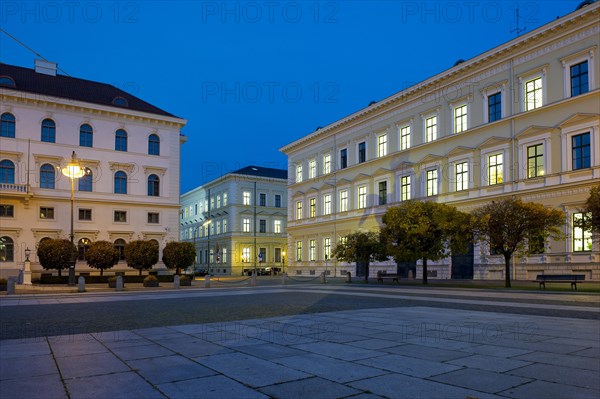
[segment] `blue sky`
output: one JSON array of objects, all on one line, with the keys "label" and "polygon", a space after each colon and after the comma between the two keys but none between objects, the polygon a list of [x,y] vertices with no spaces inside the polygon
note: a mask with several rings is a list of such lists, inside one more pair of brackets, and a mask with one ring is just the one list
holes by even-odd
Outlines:
[{"label": "blue sky", "polygon": [[[459,59],[468,59],[516,37],[515,10],[518,6],[521,17],[519,26],[527,32],[574,10],[580,1],[283,1],[137,1],[71,1],[29,2],[5,0],[0,3],[0,27],[73,76],[112,84],[189,121],[183,132],[189,139],[182,149],[181,191],[185,192],[222,174],[250,164],[287,169],[287,160],[278,148],[366,106],[451,67]],[[36,55],[0,33],[0,62],[32,68]]]}]

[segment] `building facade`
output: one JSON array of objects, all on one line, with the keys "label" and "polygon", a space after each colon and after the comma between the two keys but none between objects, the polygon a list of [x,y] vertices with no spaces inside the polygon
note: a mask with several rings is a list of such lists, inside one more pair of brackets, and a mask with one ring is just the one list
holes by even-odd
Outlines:
[{"label": "building facade", "polygon": [[276,272],[284,270],[286,263],[286,254],[287,236],[286,232],[287,212],[287,170],[253,166],[249,166],[227,174],[182,195],[180,217],[181,221],[180,240],[194,243],[197,254],[195,268],[217,275],[246,275],[256,269],[258,273]]},{"label": "building facade", "polygon": [[[88,173],[75,181],[73,230],[74,242],[80,249],[75,272],[98,273],[97,269],[90,269],[85,260],[85,250],[95,240],[109,240],[123,253],[124,245],[131,240],[140,239],[157,240],[161,251],[167,241],[178,239],[180,147],[185,138],[180,132],[186,121],[141,100],[111,85],[56,74],[56,64],[37,61],[35,70],[0,63],[0,276],[13,276],[23,269],[26,248],[31,250],[30,260],[34,279],[42,272],[35,251],[37,244],[45,238],[69,238],[71,233],[71,180],[60,172],[74,153]],[[127,267],[123,259],[111,271],[137,272]]]},{"label": "building facade", "polygon": [[[451,68],[287,145],[280,150],[287,155],[291,183],[288,188],[289,206],[288,228],[290,253],[290,272],[296,274],[354,272],[354,265],[339,264],[330,256],[333,246],[345,235],[356,230],[378,230],[387,207],[411,199],[447,203],[467,212],[491,201],[514,196],[563,210],[566,215],[564,230],[566,239],[538,246],[537,254],[514,257],[513,278],[530,279],[541,273],[576,272],[594,280],[600,279],[600,247],[590,233],[574,226],[592,186],[600,184],[599,69],[600,3],[593,3],[467,61],[460,60]],[[490,254],[489,249],[475,243],[468,255],[451,257],[428,266],[433,278],[504,279],[503,257]],[[372,264],[371,274],[381,270],[396,271],[396,262]],[[420,278],[420,263],[397,266],[414,270]]]}]

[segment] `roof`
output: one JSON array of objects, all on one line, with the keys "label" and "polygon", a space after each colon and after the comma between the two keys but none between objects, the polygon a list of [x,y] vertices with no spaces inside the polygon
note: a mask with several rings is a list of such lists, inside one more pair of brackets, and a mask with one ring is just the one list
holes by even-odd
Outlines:
[{"label": "roof", "polygon": [[[32,69],[0,63],[0,77],[8,76],[15,82],[14,86],[2,86],[13,90],[39,94],[51,97],[55,97],[120,108],[171,117],[177,117],[122,90],[109,84],[71,77],[59,74],[55,76],[39,73]],[[122,98],[126,100],[126,105],[116,105],[114,102],[116,98]]]},{"label": "roof", "polygon": [[261,177],[281,179],[287,180],[288,174],[287,170],[273,168],[269,168],[251,165],[246,167],[242,168],[230,173],[231,174],[235,174]]}]

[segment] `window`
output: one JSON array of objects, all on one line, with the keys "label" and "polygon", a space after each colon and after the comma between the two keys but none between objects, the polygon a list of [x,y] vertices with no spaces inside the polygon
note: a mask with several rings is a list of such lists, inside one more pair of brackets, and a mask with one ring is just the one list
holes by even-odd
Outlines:
[{"label": "window", "polygon": [[281,263],[282,259],[282,253],[281,248],[275,248],[274,257],[274,261],[277,263]]},{"label": "window", "polygon": [[43,164],[40,169],[40,188],[53,189],[55,188],[55,167],[49,164]]},{"label": "window", "polygon": [[159,136],[155,134],[151,134],[148,139],[148,154],[151,155],[160,155],[160,140]]},{"label": "window", "polygon": [[316,160],[310,160],[309,165],[309,178],[315,178],[316,176]]},{"label": "window", "polygon": [[434,196],[438,194],[438,173],[437,169],[426,170],[426,195],[429,196]]},{"label": "window", "polygon": [[223,193],[223,205],[224,207],[227,206],[228,199],[228,195],[227,193]]},{"label": "window", "polygon": [[378,183],[378,195],[379,193],[378,199],[379,205],[385,205],[387,202],[387,181],[383,181]]},{"label": "window", "polygon": [[401,128],[400,129],[400,150],[405,150],[410,148],[410,141],[411,127],[409,126],[405,126]]},{"label": "window", "polygon": [[262,219],[260,219],[259,222],[259,232],[262,233],[266,233],[266,220]]},{"label": "window", "polygon": [[40,207],[40,219],[54,219],[54,208],[52,207]]},{"label": "window", "polygon": [[4,237],[0,237],[0,262],[14,262],[14,243],[13,239],[7,236],[2,236]]},{"label": "window", "polygon": [[426,119],[425,128],[426,126],[426,134],[425,141],[428,142],[433,141],[437,139],[437,116],[433,116]]},{"label": "window", "polygon": [[493,122],[502,118],[501,103],[501,99],[502,97],[501,92],[496,92],[498,93],[493,94],[488,97],[488,121]]},{"label": "window", "polygon": [[148,212],[147,217],[147,223],[152,224],[158,224],[159,222],[159,213],[155,212]]},{"label": "window", "polygon": [[52,119],[45,119],[42,121],[41,128],[41,141],[44,142],[55,143],[56,124],[55,123]]},{"label": "window", "polygon": [[277,194],[275,196],[275,207],[280,208],[281,206],[281,195]]},{"label": "window", "polygon": [[281,225],[281,220],[275,220],[274,223],[274,233],[281,233],[282,231],[282,227],[281,229],[282,223]]},{"label": "window", "polygon": [[160,181],[159,177],[155,174],[152,174],[148,176],[148,196],[159,196]]},{"label": "window", "polygon": [[217,235],[221,234],[221,221],[217,221],[216,224],[216,233]]},{"label": "window", "polygon": [[347,212],[348,210],[348,191],[346,190],[340,191],[340,195],[339,193],[340,199],[340,212]]},{"label": "window", "polygon": [[296,261],[301,262],[302,262],[302,241],[297,241],[296,244]]},{"label": "window", "polygon": [[243,205],[251,205],[251,193],[246,191],[244,192],[243,193]]},{"label": "window", "polygon": [[347,167],[347,149],[344,149],[340,150],[340,169],[348,168]]},{"label": "window", "polygon": [[296,168],[296,183],[302,182],[303,178],[303,174],[302,165],[297,165]]},{"label": "window", "polygon": [[244,247],[242,250],[242,262],[250,262],[250,248],[248,247]]},{"label": "window", "polygon": [[114,211],[114,222],[118,222],[122,223],[127,222],[127,212],[125,211]]},{"label": "window", "polygon": [[0,117],[0,137],[15,138],[15,131],[16,121],[14,115],[7,113],[3,113]]},{"label": "window", "polygon": [[222,250],[222,261],[223,263],[227,263],[227,248],[223,247]]},{"label": "window", "polygon": [[528,178],[532,178],[544,175],[544,165],[543,148],[543,144],[538,144],[527,147],[527,165],[528,170],[527,174]]},{"label": "window", "polygon": [[302,203],[301,201],[297,201],[296,204],[296,220],[300,220],[303,219],[303,208]]},{"label": "window", "polygon": [[114,193],[117,194],[127,194],[127,176],[125,172],[121,171],[117,171],[114,176]]},{"label": "window", "polygon": [[259,262],[265,262],[267,261],[266,248],[261,248],[263,247],[259,248],[258,259]]},{"label": "window", "polygon": [[364,163],[366,160],[366,142],[362,142],[358,144],[358,163]]},{"label": "window", "polygon": [[86,254],[89,249],[91,242],[88,238],[82,238],[78,241],[77,245],[78,251],[78,260],[84,261],[86,258]]},{"label": "window", "polygon": [[331,206],[331,194],[325,194],[323,197],[324,205],[323,203],[324,210],[323,208],[323,213],[324,215],[328,215],[331,214],[332,211]]},{"label": "window", "polygon": [[536,77],[536,78],[526,81],[524,86],[525,94],[525,111],[529,111],[538,108],[542,106],[542,77]]},{"label": "window", "polygon": [[80,128],[80,146],[85,147],[93,147],[93,130],[91,126],[87,124],[83,124]]},{"label": "window", "polygon": [[327,154],[323,156],[323,174],[329,174],[331,171],[331,156],[328,154]]},{"label": "window", "polygon": [[1,204],[0,205],[0,217],[14,217],[14,207],[13,205]]},{"label": "window", "polygon": [[13,162],[9,160],[2,160],[0,163],[0,183],[13,184],[15,183],[15,166]]},{"label": "window", "polygon": [[309,241],[309,261],[315,261],[316,259],[316,240],[313,239]]},{"label": "window", "polygon": [[227,221],[225,218],[222,222],[223,233],[226,233],[227,231]]},{"label": "window", "polygon": [[468,168],[468,162],[462,162],[460,163],[456,163],[455,166],[456,190],[456,191],[460,191],[467,190],[469,181]]},{"label": "window", "polygon": [[78,190],[84,192],[91,192],[93,188],[93,174],[92,172],[88,170],[86,174],[80,178],[78,180]]},{"label": "window", "polygon": [[378,157],[383,157],[387,155],[387,135],[382,135],[378,136]]},{"label": "window", "polygon": [[573,170],[588,168],[591,166],[591,154],[590,137],[590,133],[588,132],[578,135],[572,136],[572,154]]},{"label": "window", "polygon": [[266,206],[266,202],[267,202],[266,198],[266,194],[264,193],[260,193],[259,196],[259,206]]},{"label": "window", "polygon": [[219,195],[217,195],[216,200],[216,204],[217,208],[220,208],[221,206],[221,196]]},{"label": "window", "polygon": [[11,77],[7,76],[0,76],[0,86],[11,87],[15,87],[16,85],[14,81]]},{"label": "window", "polygon": [[323,247],[324,251],[324,259],[327,260],[331,258],[331,239],[329,238],[324,238],[324,243]]},{"label": "window", "polygon": [[454,133],[460,133],[468,129],[467,122],[467,104],[456,107],[454,110]]},{"label": "window", "polygon": [[92,209],[81,208],[79,209],[78,210],[78,220],[83,221],[91,221],[92,219]]},{"label": "window", "polygon": [[411,177],[409,176],[403,176],[401,179],[401,201],[406,201],[411,199]]},{"label": "window", "polygon": [[114,247],[119,253],[119,261],[121,261],[125,260],[125,252],[124,254],[125,248],[125,241],[122,239],[118,239],[114,241]]},{"label": "window", "polygon": [[250,232],[250,219],[248,218],[243,218],[242,223],[242,231],[246,233]]},{"label": "window", "polygon": [[128,138],[126,130],[120,129],[115,132],[115,149],[116,151],[120,151],[127,152],[127,140]]},{"label": "window", "polygon": [[366,208],[366,186],[362,186],[358,187],[358,208],[361,209]]},{"label": "window", "polygon": [[312,218],[316,217],[316,198],[310,198],[309,203],[309,217]]},{"label": "window", "polygon": [[503,182],[503,154],[496,154],[488,156],[488,181],[489,185],[499,184]]},{"label": "window", "polygon": [[584,213],[573,213],[573,252],[590,251],[592,250],[592,231],[589,229],[584,229],[581,227],[584,217]]},{"label": "window", "polygon": [[589,82],[588,73],[588,61],[584,61],[575,65],[570,66],[570,78],[571,96],[575,96],[581,94],[587,93],[589,90],[588,80]]},{"label": "window", "polygon": [[210,199],[210,208],[211,210],[214,209],[215,205],[215,198],[213,197],[211,198]]}]

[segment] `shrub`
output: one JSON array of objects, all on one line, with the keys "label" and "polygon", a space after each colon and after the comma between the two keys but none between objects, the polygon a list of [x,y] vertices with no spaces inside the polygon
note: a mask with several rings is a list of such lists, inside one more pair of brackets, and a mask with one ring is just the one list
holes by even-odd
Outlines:
[{"label": "shrub", "polygon": [[149,275],[145,277],[143,281],[143,286],[146,287],[157,287],[159,286],[159,282],[157,277],[152,275]]}]

